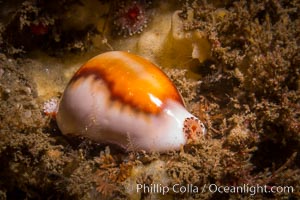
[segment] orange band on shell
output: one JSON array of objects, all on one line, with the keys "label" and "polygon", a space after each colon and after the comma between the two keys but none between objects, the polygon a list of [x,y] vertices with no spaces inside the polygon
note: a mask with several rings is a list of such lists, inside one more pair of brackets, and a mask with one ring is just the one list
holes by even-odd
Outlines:
[{"label": "orange band on shell", "polygon": [[126,105],[130,105],[134,109],[148,113],[157,114],[161,112],[165,101],[168,99],[176,101],[183,105],[184,105],[182,98],[174,85],[164,73],[160,69],[150,62],[138,56],[124,52],[112,52],[99,55],[90,60],[82,67],[78,70],[70,82],[71,85],[82,77],[85,77],[93,75],[97,79],[103,80],[109,89],[110,93],[110,98],[113,100],[117,100]]}]

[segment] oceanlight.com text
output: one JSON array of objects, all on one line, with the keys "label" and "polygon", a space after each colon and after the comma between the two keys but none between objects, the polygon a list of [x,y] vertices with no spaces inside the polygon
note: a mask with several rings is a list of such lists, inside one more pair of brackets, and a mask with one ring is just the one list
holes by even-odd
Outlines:
[{"label": "oceanlight.com text", "polygon": [[151,185],[143,184],[137,184],[136,187],[136,192],[151,193],[155,193],[164,195],[170,192],[177,193],[189,193],[191,194],[208,192],[213,193],[230,194],[228,193],[237,194],[248,194],[252,196],[253,196],[259,193],[292,193],[295,191],[294,190],[293,186],[279,186],[255,185],[251,185],[245,184],[238,186],[225,186],[213,184],[205,184],[201,187],[191,184],[184,185],[176,184],[175,184],[171,186],[159,184],[149,184]]}]

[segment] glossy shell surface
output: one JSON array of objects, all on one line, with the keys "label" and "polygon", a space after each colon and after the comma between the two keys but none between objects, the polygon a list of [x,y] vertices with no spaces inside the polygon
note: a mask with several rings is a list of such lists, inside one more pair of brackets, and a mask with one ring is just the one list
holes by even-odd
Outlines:
[{"label": "glossy shell surface", "polygon": [[72,78],[66,88],[60,101],[58,112],[56,117],[58,125],[63,134],[67,134],[86,137],[100,143],[114,143],[128,150],[164,151],[178,149],[181,145],[185,144],[187,139],[183,131],[183,124],[185,119],[194,116],[185,109],[183,101],[179,93],[173,84],[165,74],[155,65],[143,58],[126,52],[114,51],[101,54],[91,59],[78,70]]}]

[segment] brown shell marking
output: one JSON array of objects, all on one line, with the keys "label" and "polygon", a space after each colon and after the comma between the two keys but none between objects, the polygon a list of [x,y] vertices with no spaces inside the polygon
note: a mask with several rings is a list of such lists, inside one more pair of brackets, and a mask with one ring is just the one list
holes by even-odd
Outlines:
[{"label": "brown shell marking", "polygon": [[75,81],[80,81],[82,77],[94,76],[95,79],[103,80],[110,92],[110,98],[113,100],[117,100],[126,105],[130,105],[134,109],[148,113],[157,114],[161,112],[167,99],[173,100],[178,102],[182,105],[184,105],[182,98],[174,85],[166,75],[156,66],[144,58],[126,52],[114,51],[98,55],[90,60],[78,70],[71,80],[69,84],[79,85]]}]

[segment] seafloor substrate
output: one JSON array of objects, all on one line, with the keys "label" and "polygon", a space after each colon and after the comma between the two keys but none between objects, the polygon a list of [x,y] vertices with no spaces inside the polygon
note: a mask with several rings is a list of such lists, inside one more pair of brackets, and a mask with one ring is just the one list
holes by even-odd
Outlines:
[{"label": "seafloor substrate", "polygon": [[[255,199],[300,199],[300,181],[300,53],[299,49],[300,35],[300,2],[295,0],[244,1],[174,1],[172,5],[151,1],[138,1],[149,18],[148,24],[134,36],[124,36],[111,32],[119,29],[113,27],[114,13],[121,8],[116,2],[89,0],[77,2],[65,0],[55,4],[44,1],[17,1],[1,2],[0,48],[0,199],[178,199],[249,199],[250,192],[237,194],[233,192],[223,193],[200,189],[211,184],[222,186],[266,186],[266,192],[259,192],[254,195]],[[60,133],[54,120],[43,112],[43,104],[47,99],[60,97],[67,80],[75,69],[68,67],[75,63],[75,68],[88,56],[112,49],[130,50],[147,56],[160,64],[181,92],[187,104],[187,108],[204,122],[208,130],[206,137],[196,142],[187,144],[179,151],[164,154],[139,152],[124,152],[116,147],[96,144],[91,141],[65,137]],[[182,24],[182,31],[188,33],[182,38],[173,35],[170,41],[170,32],[158,34],[155,28],[157,9],[163,12],[161,19],[171,19]],[[197,187],[200,191],[177,193],[173,191],[163,195],[159,192],[147,191],[136,192],[136,184],[151,186],[158,184],[171,187],[175,185]],[[143,46],[145,41],[136,42],[141,38],[151,37],[159,38],[163,36],[168,39],[166,44],[157,40],[158,46],[141,50],[129,45],[134,43]],[[293,186],[294,192],[270,192],[272,186],[278,187]],[[178,67],[169,57],[178,52],[184,52]],[[175,47],[192,46],[188,48],[171,48],[169,42]],[[73,17],[72,12],[78,13],[78,18]],[[167,52],[163,57],[157,53]],[[204,50],[209,53],[198,55]],[[134,17],[136,13],[128,13]],[[95,12],[98,8],[102,11]]]}]

